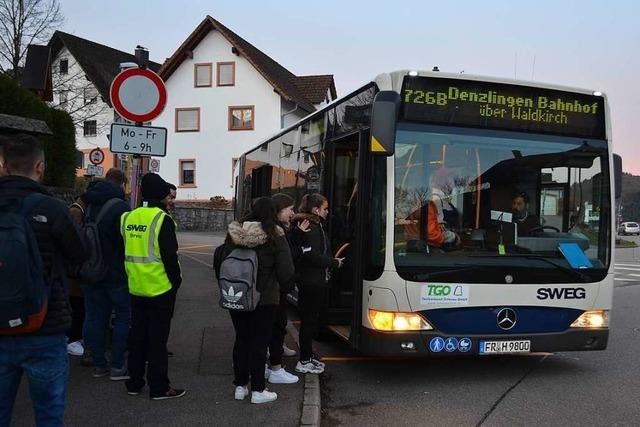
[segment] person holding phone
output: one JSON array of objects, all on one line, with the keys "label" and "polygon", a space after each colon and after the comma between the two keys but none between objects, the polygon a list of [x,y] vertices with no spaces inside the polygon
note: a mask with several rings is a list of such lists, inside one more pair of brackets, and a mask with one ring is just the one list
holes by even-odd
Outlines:
[{"label": "person holding phone", "polygon": [[305,231],[296,226],[293,231],[296,241],[301,242],[302,254],[296,264],[296,272],[298,276],[299,298],[299,305],[301,316],[300,343],[300,359],[296,366],[296,372],[319,374],[323,372],[325,366],[312,351],[312,344],[313,338],[318,331],[321,314],[326,304],[331,269],[341,268],[344,258],[334,258],[330,253],[330,246],[325,229],[325,222],[328,215],[329,207],[327,199],[318,193],[304,195],[299,210],[299,214],[294,217],[294,224],[300,224],[308,220],[309,226]]}]

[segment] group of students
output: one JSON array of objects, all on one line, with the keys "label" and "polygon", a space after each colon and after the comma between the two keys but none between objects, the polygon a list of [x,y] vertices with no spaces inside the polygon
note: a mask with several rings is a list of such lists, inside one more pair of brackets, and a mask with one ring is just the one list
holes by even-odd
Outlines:
[{"label": "group of students", "polygon": [[[299,337],[300,353],[295,369],[299,373],[321,374],[326,366],[313,351],[312,342],[314,336],[318,331],[320,317],[328,295],[328,283],[332,269],[341,268],[343,258],[335,258],[331,255],[325,225],[329,207],[327,199],[318,192],[303,196],[298,215],[294,215],[294,199],[284,194],[258,198],[253,201],[250,213],[242,219],[229,225],[222,254],[214,265],[219,279],[221,261],[237,248],[249,248],[255,250],[258,264],[256,286],[260,294],[256,308],[249,311],[229,310],[236,334],[233,352],[235,399],[242,400],[249,395],[250,386],[252,403],[263,403],[277,400],[277,394],[268,390],[264,382],[290,384],[298,381],[298,377],[285,371],[282,362],[282,356],[287,320],[287,306],[286,297],[297,284],[301,324]],[[268,350],[270,366],[265,366]]]},{"label": "group of students", "polygon": [[[163,400],[184,396],[186,390],[173,388],[168,378],[167,343],[177,292],[182,280],[178,256],[176,226],[167,209],[175,196],[174,187],[155,174],[146,174],[141,181],[142,206],[130,211],[124,197],[124,174],[116,169],[110,169],[105,178],[88,189],[70,208],[50,194],[42,184],[46,166],[42,143],[36,137],[26,134],[0,136],[0,291],[0,425],[9,425],[21,377],[26,373],[37,425],[64,426],[65,398],[69,372],[68,351],[85,351],[76,340],[69,345],[67,333],[75,340],[82,336],[93,366],[93,377],[109,376],[113,380],[126,380],[126,391],[131,395],[139,395],[148,380],[150,399]],[[113,310],[115,315],[111,346],[111,360],[107,362],[105,338]],[[84,294],[85,322],[80,315],[83,305],[68,296],[71,288],[79,286]]]}]

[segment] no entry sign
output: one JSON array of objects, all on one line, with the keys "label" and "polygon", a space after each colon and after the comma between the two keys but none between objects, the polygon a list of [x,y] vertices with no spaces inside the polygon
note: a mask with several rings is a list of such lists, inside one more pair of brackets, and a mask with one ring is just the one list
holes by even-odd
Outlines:
[{"label": "no entry sign", "polygon": [[112,105],[119,115],[126,119],[137,123],[148,122],[159,116],[162,112],[166,104],[167,98],[167,92],[163,81],[157,74],[147,69],[137,68],[132,68],[123,71],[116,76],[111,85],[110,92],[110,97]]},{"label": "no entry sign", "polygon": [[104,152],[99,148],[94,148],[89,154],[89,159],[92,164],[96,166],[97,166],[103,163],[104,159]]}]

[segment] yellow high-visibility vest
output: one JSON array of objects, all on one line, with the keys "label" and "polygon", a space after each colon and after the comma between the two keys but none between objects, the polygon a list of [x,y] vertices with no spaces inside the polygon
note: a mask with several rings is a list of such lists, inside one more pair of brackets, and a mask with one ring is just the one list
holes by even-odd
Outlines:
[{"label": "yellow high-visibility vest", "polygon": [[129,291],[132,295],[144,297],[154,297],[168,292],[172,287],[160,255],[158,239],[162,225],[166,217],[172,220],[164,211],[156,207],[140,207],[130,212],[124,213],[121,217],[120,225],[125,247],[125,268],[128,278]]}]

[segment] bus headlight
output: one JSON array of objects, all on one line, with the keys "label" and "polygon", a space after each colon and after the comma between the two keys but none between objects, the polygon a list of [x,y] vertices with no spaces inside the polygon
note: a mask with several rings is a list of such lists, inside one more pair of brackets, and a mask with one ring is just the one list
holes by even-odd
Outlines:
[{"label": "bus headlight", "polygon": [[609,310],[591,310],[585,312],[572,323],[571,326],[573,328],[600,328],[609,326]]},{"label": "bus headlight", "polygon": [[371,323],[376,330],[387,331],[398,331],[421,330],[432,330],[433,328],[425,319],[418,314],[412,313],[387,312],[369,309],[369,318]]}]

